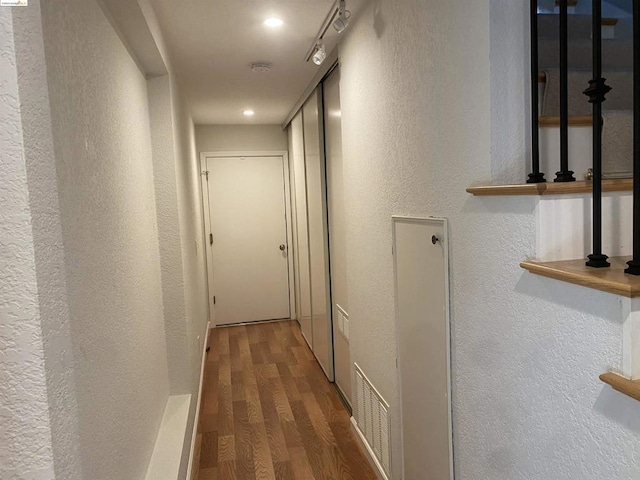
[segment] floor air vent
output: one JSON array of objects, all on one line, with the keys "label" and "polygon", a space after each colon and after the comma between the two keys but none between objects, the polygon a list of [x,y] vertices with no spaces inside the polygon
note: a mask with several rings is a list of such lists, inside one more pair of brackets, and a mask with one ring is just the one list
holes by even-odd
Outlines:
[{"label": "floor air vent", "polygon": [[354,364],[356,376],[356,397],[357,403],[356,422],[361,432],[373,453],[389,479],[390,478],[391,466],[391,462],[389,422],[389,407],[387,403],[379,394],[357,364]]}]

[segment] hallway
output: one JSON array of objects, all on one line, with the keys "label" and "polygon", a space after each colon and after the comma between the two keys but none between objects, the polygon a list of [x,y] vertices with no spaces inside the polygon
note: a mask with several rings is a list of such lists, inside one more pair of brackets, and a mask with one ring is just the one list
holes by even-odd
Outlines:
[{"label": "hallway", "polygon": [[194,463],[200,467],[194,478],[200,480],[261,479],[345,479],[364,480],[377,478],[351,432],[349,415],[334,388],[327,380],[305,342],[296,321],[285,321],[244,326],[212,329],[209,338],[210,349],[207,359]]}]

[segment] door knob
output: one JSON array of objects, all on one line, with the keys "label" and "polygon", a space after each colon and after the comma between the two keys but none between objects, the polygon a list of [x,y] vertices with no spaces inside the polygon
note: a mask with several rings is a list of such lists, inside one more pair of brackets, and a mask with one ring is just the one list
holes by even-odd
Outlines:
[{"label": "door knob", "polygon": [[280,250],[283,251],[285,250],[286,246],[283,244],[282,243],[279,247]]}]

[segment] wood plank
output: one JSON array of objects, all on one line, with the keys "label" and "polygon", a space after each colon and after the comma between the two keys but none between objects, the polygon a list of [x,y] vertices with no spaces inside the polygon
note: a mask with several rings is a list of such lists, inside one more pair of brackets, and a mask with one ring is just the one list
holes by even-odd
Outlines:
[{"label": "wood plank", "polygon": [[197,478],[197,480],[216,480],[224,478],[228,479],[233,477],[223,477],[218,475],[219,469],[217,468],[210,468],[206,469],[201,469]]},{"label": "wood plank", "polygon": [[250,424],[252,453],[254,464],[254,472],[256,480],[275,480],[275,473],[265,426],[264,424]]},{"label": "wood plank", "polygon": [[616,390],[636,400],[640,401],[640,380],[632,380],[615,373],[610,372],[600,375],[600,380],[614,388]]},{"label": "wood plank", "polygon": [[235,461],[236,457],[235,448],[235,435],[226,435],[224,436],[218,436],[218,465],[225,462],[231,462]]},{"label": "wood plank", "polygon": [[217,467],[218,463],[218,432],[210,432],[202,434],[202,441],[200,455],[200,468],[210,468]]},{"label": "wood plank", "polygon": [[[575,182],[554,182],[531,184],[499,185],[479,186],[468,187],[466,191],[471,194],[477,196],[501,196],[532,195],[560,195],[567,194],[592,193],[592,182],[588,181],[577,181]],[[602,181],[603,192],[633,191],[633,179],[607,179]]]},{"label": "wood plank", "polygon": [[608,259],[611,264],[611,268],[597,268],[587,267],[583,259],[577,260],[546,262],[529,261],[523,262],[519,266],[534,274],[606,292],[631,298],[640,296],[640,277],[625,274],[626,263],[632,257],[612,257]]}]

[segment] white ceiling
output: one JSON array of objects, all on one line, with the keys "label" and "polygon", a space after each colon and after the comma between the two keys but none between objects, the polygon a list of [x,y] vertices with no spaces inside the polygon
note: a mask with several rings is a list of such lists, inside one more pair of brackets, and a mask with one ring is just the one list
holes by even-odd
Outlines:
[{"label": "white ceiling", "polygon": [[[154,0],[154,5],[173,61],[173,65],[185,94],[196,124],[276,124],[282,122],[306,88],[318,69],[312,62],[305,62],[304,56],[335,0]],[[248,65],[256,60],[273,63],[271,71],[264,73],[253,72]],[[331,27],[325,38],[328,52],[336,45],[339,37]],[[275,28],[264,26],[264,20],[272,15],[285,21],[283,26]],[[353,14],[364,0],[347,0],[347,7]],[[253,117],[247,118],[242,113],[246,108],[256,111]]]}]

